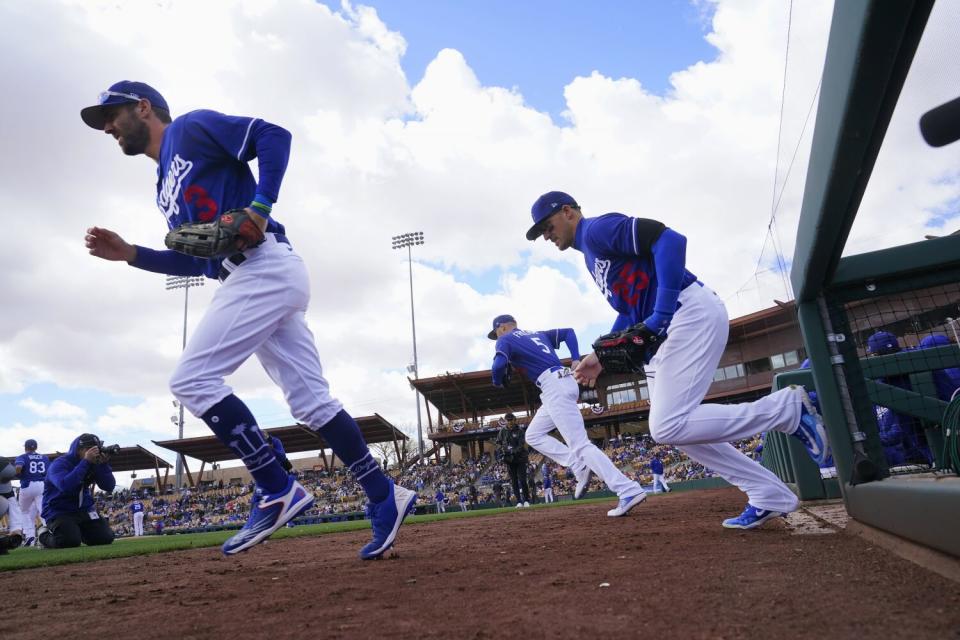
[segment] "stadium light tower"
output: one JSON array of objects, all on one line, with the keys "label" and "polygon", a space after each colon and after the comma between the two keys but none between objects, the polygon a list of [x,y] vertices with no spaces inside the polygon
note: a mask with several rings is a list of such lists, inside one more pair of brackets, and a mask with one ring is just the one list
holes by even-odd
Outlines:
[{"label": "stadium light tower", "polygon": [[[166,279],[166,290],[184,289],[185,294],[184,301],[182,344],[182,350],[185,349],[187,330],[187,316],[188,310],[189,288],[203,286],[206,278],[191,276],[174,276],[168,275]],[[172,417],[171,421],[178,425],[178,438],[183,439],[184,415],[184,408],[180,402],[173,400],[174,406],[179,408],[179,418]],[[183,461],[182,454],[177,454],[175,481],[178,492],[182,488],[183,470]],[[158,492],[163,488],[158,487]]]},{"label": "stadium light tower", "polygon": [[[412,246],[424,244],[424,233],[419,231],[399,235],[392,238],[392,249],[408,248],[408,261],[411,313],[411,320],[413,344],[413,361],[412,371],[417,381],[419,378],[414,306],[412,268]],[[424,448],[419,393],[418,389],[414,386],[416,403],[419,464],[423,463]]]}]

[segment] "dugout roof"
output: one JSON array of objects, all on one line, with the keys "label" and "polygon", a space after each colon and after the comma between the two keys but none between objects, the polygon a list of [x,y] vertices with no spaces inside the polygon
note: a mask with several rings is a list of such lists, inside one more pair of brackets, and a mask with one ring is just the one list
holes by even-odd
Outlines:
[{"label": "dugout roof", "polygon": [[[500,414],[512,411],[520,413],[525,412],[528,406],[539,403],[539,389],[524,376],[515,372],[511,384],[504,388],[494,387],[492,383],[492,370],[483,370],[468,372],[448,373],[438,376],[409,381],[447,420],[462,420],[471,419],[474,414],[482,416]],[[565,366],[570,366],[570,358],[562,360]]]},{"label": "dugout roof", "polygon": [[[171,464],[139,445],[128,447],[122,447],[116,456],[111,457],[110,466],[114,472],[119,472],[160,468],[170,468]],[[59,452],[45,454],[51,462],[65,453]],[[19,454],[8,457],[12,462]]]},{"label": "dugout roof", "polygon": [[[236,454],[212,435],[207,436],[161,441],[153,441],[156,445],[195,459],[210,463],[236,459]],[[328,449],[330,447],[320,434],[301,424],[265,429],[265,433],[279,438],[287,454]],[[378,414],[355,418],[367,443],[394,442],[407,439],[406,435]]]}]

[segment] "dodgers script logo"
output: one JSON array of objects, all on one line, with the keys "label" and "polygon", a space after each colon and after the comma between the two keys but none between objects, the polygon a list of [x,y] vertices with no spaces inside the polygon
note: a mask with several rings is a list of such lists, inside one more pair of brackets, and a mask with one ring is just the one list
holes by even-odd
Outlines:
[{"label": "dodgers script logo", "polygon": [[612,261],[608,259],[606,261],[595,257],[594,265],[593,276],[601,292],[605,298],[611,297],[611,293],[607,286],[607,279]]},{"label": "dodgers script logo", "polygon": [[193,162],[181,158],[179,154],[175,154],[169,165],[167,173],[161,185],[157,199],[158,206],[164,215],[172,224],[176,224],[173,216],[179,216],[180,210],[177,201],[182,187],[182,183],[193,167]]}]

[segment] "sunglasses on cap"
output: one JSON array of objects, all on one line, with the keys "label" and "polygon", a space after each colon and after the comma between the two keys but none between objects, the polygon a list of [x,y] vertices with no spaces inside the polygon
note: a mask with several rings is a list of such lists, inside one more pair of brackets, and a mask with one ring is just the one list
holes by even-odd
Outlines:
[{"label": "sunglasses on cap", "polygon": [[126,93],[107,90],[99,93],[98,96],[98,104],[103,105],[112,97],[120,97],[139,102],[138,101],[142,99],[139,95],[131,93]]}]

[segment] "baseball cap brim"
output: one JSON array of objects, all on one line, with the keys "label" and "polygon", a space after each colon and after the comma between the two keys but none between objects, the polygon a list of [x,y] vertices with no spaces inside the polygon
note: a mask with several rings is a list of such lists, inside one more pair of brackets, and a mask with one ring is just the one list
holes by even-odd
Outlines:
[{"label": "baseball cap brim", "polygon": [[105,126],[105,117],[107,108],[116,105],[110,104],[108,105],[96,105],[87,107],[81,110],[81,117],[84,123],[93,128],[99,130],[103,130]]},{"label": "baseball cap brim", "polygon": [[534,241],[541,236],[548,220],[550,216],[533,225],[526,233],[526,239],[530,241]]},{"label": "baseball cap brim", "polygon": [[492,340],[496,340],[497,339],[496,330],[491,330],[488,334],[488,338]]}]

